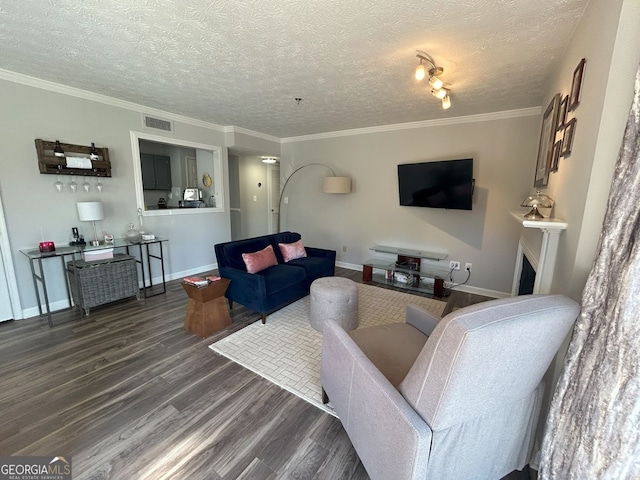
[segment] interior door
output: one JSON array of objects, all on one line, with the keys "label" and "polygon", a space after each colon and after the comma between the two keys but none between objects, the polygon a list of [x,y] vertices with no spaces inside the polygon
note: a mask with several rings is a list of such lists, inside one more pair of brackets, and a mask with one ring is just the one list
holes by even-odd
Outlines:
[{"label": "interior door", "polygon": [[280,170],[278,165],[267,165],[268,177],[268,186],[269,190],[268,205],[269,214],[268,225],[268,232],[271,234],[277,232],[278,228],[279,207],[280,191]]}]

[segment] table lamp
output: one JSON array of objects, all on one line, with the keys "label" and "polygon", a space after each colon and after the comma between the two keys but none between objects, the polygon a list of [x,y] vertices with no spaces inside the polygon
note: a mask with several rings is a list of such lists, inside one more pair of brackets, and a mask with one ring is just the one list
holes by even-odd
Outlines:
[{"label": "table lamp", "polygon": [[93,225],[94,235],[95,240],[91,242],[91,245],[96,246],[100,244],[97,234],[96,226],[95,222],[104,219],[104,212],[102,202],[77,202],[77,207],[79,219],[81,221],[91,221]]}]

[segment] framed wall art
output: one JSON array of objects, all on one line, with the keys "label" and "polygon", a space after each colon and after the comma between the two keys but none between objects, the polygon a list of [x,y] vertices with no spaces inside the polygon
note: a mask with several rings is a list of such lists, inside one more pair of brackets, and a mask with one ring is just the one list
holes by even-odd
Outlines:
[{"label": "framed wall art", "polygon": [[571,153],[573,140],[575,133],[575,129],[577,122],[577,118],[572,118],[566,125],[564,131],[564,136],[562,142],[562,148],[560,153],[562,157],[568,157]]},{"label": "framed wall art", "polygon": [[572,82],[571,91],[569,99],[568,111],[574,111],[579,104],[580,100],[581,88],[586,60],[584,57],[579,63],[574,72]]},{"label": "framed wall art", "polygon": [[543,117],[535,175],[534,187],[539,188],[547,185],[550,171],[552,150],[555,143],[556,130],[558,122],[558,115],[560,99],[560,94],[556,94],[545,111]]},{"label": "framed wall art", "polygon": [[554,172],[558,171],[559,165],[559,160],[562,147],[562,140],[558,140],[554,145],[552,150],[551,159],[551,163],[550,172]]},{"label": "framed wall art", "polygon": [[557,126],[556,131],[562,131],[566,123],[568,106],[569,99],[569,95],[565,95],[560,102],[558,115]]}]

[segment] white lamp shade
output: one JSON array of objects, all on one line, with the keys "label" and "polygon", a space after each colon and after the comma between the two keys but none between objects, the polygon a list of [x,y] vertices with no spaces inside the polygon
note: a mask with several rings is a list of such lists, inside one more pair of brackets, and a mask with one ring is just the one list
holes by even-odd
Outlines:
[{"label": "white lamp shade", "polygon": [[329,176],[324,178],[323,181],[322,191],[325,193],[338,193],[342,194],[351,192],[351,181],[350,177]]},{"label": "white lamp shade", "polygon": [[103,206],[101,202],[77,202],[77,207],[79,219],[81,221],[96,221],[104,219],[104,211]]}]

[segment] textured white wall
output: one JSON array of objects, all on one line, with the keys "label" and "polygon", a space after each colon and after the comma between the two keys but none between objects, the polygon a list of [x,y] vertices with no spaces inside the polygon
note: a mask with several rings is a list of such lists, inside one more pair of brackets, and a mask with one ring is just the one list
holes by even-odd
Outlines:
[{"label": "textured white wall", "polygon": [[[523,198],[531,193],[539,132],[539,115],[523,116],[418,128],[317,139],[288,139],[282,146],[282,177],[286,178],[292,170],[304,164],[319,162],[331,166],[337,173],[351,176],[353,183],[353,193],[346,195],[330,195],[320,193],[321,180],[329,171],[321,167],[308,168],[299,172],[286,188],[290,202],[282,210],[282,228],[300,232],[308,245],[335,249],[338,253],[338,261],[356,265],[371,257],[370,247],[377,243],[449,253],[449,259],[474,263],[469,286],[496,292],[510,292],[520,226],[507,212],[518,208]],[[472,211],[445,210],[398,206],[397,164],[473,157],[476,186]],[[463,281],[466,275],[461,271],[455,275],[455,281]],[[341,250],[346,244],[347,252]]]},{"label": "textured white wall", "polygon": [[[118,236],[124,236],[129,222],[138,225],[130,131],[141,131],[142,120],[139,112],[11,82],[0,80],[0,122],[4,139],[0,163],[0,192],[2,196],[21,302],[28,315],[37,313],[35,295],[28,262],[18,249],[36,248],[41,240],[51,240],[60,246],[68,244],[72,226],[77,226],[86,234],[92,228],[77,219],[76,201],[100,200],[104,203],[106,219],[98,223],[99,231],[105,230]],[[166,270],[169,276],[178,276],[215,263],[213,244],[230,239],[229,216],[227,212],[144,218],[145,228],[155,234],[170,239],[164,251]],[[99,195],[93,187],[89,194],[83,191],[56,193],[54,186],[56,176],[39,174],[34,140],[38,138],[88,146],[92,142],[109,148],[113,177],[102,180],[104,191]],[[169,136],[167,141],[176,138],[204,144],[224,146],[224,135],[220,131],[175,121],[175,136]],[[52,303],[66,300],[60,261],[45,261],[49,280],[49,295]],[[89,177],[89,182],[94,186],[97,178]],[[226,152],[223,162],[226,177]],[[70,177],[62,177],[66,184]]]}]

